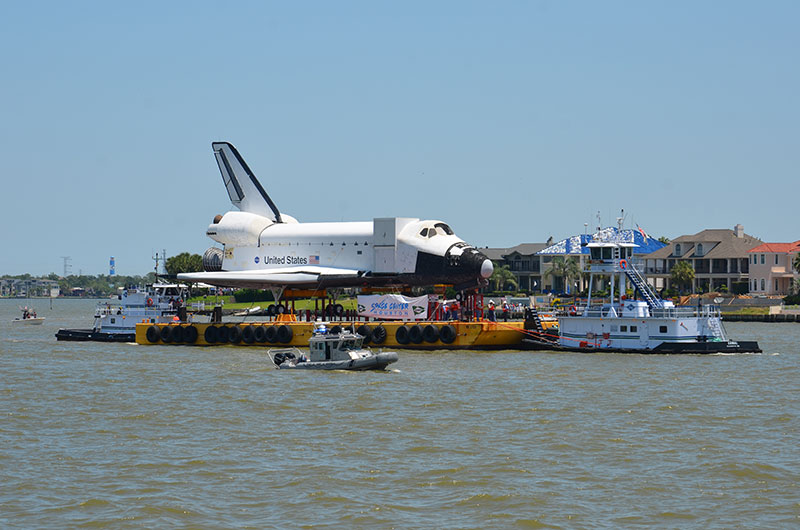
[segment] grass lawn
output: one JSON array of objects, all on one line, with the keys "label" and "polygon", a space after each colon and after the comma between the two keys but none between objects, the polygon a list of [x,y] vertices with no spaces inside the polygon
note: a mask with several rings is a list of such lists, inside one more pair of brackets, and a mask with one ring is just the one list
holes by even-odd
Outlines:
[{"label": "grass lawn", "polygon": [[750,308],[744,308],[734,311],[726,311],[722,313],[725,315],[765,315],[769,314],[769,307],[752,307]]}]

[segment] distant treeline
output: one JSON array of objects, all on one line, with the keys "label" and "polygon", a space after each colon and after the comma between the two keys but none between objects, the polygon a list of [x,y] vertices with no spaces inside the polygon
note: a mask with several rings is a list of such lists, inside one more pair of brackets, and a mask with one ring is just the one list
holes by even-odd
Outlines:
[{"label": "distant treeline", "polygon": [[49,280],[58,281],[61,296],[72,296],[105,297],[118,293],[120,288],[143,285],[155,282],[155,273],[150,273],[144,276],[104,275],[72,275],[65,277],[61,277],[54,273],[44,276],[33,276],[29,274],[3,276],[2,279],[32,280]]}]

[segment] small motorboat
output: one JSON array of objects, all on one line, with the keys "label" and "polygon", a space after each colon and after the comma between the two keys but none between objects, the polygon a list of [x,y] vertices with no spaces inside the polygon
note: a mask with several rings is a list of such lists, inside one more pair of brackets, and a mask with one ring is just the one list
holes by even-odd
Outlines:
[{"label": "small motorboat", "polygon": [[37,325],[41,325],[45,321],[45,317],[38,317],[34,309],[29,309],[27,306],[23,308],[20,308],[22,312],[22,318],[16,318],[11,322],[17,324]]},{"label": "small motorboat", "polygon": [[394,352],[382,352],[376,353],[362,347],[364,337],[354,332],[350,329],[345,329],[338,333],[330,333],[325,323],[319,322],[315,326],[309,342],[309,356],[297,348],[270,349],[268,354],[278,369],[337,370],[383,370],[390,364],[398,361],[398,354]]}]

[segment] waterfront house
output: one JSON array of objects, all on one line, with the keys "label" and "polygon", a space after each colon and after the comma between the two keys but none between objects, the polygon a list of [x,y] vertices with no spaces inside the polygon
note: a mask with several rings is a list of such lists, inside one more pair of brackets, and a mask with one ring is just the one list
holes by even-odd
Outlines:
[{"label": "waterfront house", "polygon": [[793,262],[800,251],[800,240],[790,243],[765,243],[749,250],[749,294],[754,295],[772,295],[785,296],[793,293],[795,282],[800,276],[793,268]]},{"label": "waterfront house", "polygon": [[54,296],[58,296],[59,292],[59,285],[57,281],[38,278],[25,279],[7,278],[0,278],[0,296],[5,297],[16,297],[20,298],[31,297],[43,297]]},{"label": "waterfront house", "polygon": [[525,243],[509,248],[486,248],[480,250],[497,266],[507,265],[517,280],[519,291],[531,293],[542,291],[542,274],[543,256],[536,255],[538,251],[546,247],[547,243]]},{"label": "waterfront house", "polygon": [[760,239],[746,234],[742,225],[738,224],[732,229],[707,229],[692,235],[684,235],[672,240],[669,245],[646,256],[644,273],[656,289],[671,288],[671,272],[676,263],[683,261],[687,262],[694,268],[695,276],[692,285],[692,292],[727,291],[742,293],[748,292],[750,259],[749,251],[763,243]]}]

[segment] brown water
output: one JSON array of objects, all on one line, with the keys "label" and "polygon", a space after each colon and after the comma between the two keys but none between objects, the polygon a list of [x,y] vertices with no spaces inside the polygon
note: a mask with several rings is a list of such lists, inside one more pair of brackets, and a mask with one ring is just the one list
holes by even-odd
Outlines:
[{"label": "brown water", "polygon": [[730,323],[725,327],[733,338],[758,340],[766,353],[757,355],[667,356],[525,352],[401,352],[395,371],[383,373],[274,371],[263,348],[165,346],[55,342],[57,327],[89,327],[94,301],[36,302],[37,313],[48,318],[43,326],[11,326],[19,301],[0,301],[0,527],[219,528],[352,527],[521,528],[796,528],[800,522],[800,418],[800,323]]}]

